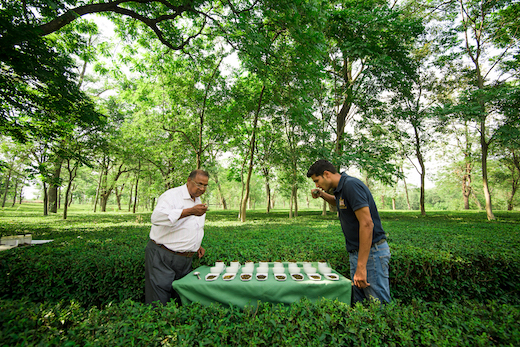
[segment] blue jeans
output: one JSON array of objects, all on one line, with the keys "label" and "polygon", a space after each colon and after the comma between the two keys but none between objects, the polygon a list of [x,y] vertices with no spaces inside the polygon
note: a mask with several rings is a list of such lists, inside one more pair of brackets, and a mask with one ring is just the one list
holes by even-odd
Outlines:
[{"label": "blue jeans", "polygon": [[[389,278],[389,263],[391,255],[388,243],[385,242],[380,245],[374,245],[370,250],[366,268],[367,268],[367,281],[371,285],[363,289],[361,289],[353,285],[353,291],[354,295],[353,300],[353,304],[363,301],[365,299],[373,298],[378,299],[381,303],[390,302],[391,300]],[[350,264],[350,272],[352,280],[356,271],[358,259],[358,252],[354,252],[349,254]]]}]

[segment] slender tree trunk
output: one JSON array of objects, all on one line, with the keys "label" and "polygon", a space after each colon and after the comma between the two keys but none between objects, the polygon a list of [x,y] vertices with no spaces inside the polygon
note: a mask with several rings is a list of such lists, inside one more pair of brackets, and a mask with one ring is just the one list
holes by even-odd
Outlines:
[{"label": "slender tree trunk", "polygon": [[240,216],[241,221],[244,222],[246,221],[246,215],[247,201],[249,197],[250,183],[254,162],[255,143],[256,135],[256,129],[260,111],[261,105],[262,100],[265,88],[265,84],[262,88],[259,99],[257,110],[254,117],[253,128],[250,144],[250,156],[248,172],[245,190],[245,195],[242,201],[241,211]]},{"label": "slender tree trunk", "polygon": [[54,172],[53,172],[51,181],[49,185],[48,192],[49,192],[48,197],[49,208],[49,212],[53,213],[57,213],[58,207],[58,190],[60,185],[59,182],[61,174],[61,170],[63,163],[63,158],[58,157],[55,163]]},{"label": "slender tree trunk", "polygon": [[507,202],[508,202],[507,210],[510,211],[514,210],[513,209],[513,200],[517,190],[517,184],[516,186],[514,182],[512,184],[511,193],[510,197]]},{"label": "slender tree trunk", "polygon": [[341,156],[343,153],[343,142],[345,125],[347,124],[348,118],[349,113],[352,107],[351,97],[352,95],[352,85],[353,81],[352,70],[352,65],[349,59],[345,58],[343,61],[343,72],[342,70],[344,86],[346,90],[346,96],[343,100],[342,106],[336,117],[336,146],[335,151],[338,156]]},{"label": "slender tree trunk", "polygon": [[266,213],[269,213],[271,208],[271,196],[269,178],[269,169],[266,167],[263,168],[263,169],[265,180],[266,200]]},{"label": "slender tree trunk", "polygon": [[12,173],[12,168],[10,168],[8,174],[8,178],[7,176],[5,186],[4,193],[2,199],[2,208],[6,207],[5,206],[6,201],[8,193],[10,181]]},{"label": "slender tree trunk", "polygon": [[134,195],[133,213],[135,214],[136,213],[137,205],[137,201],[138,203],[137,197],[139,181],[140,172],[141,164],[139,159],[138,170],[136,174],[136,181]]},{"label": "slender tree trunk", "polygon": [[465,211],[470,209],[469,199],[472,191],[472,185],[471,187],[472,179],[471,175],[472,171],[471,152],[471,147],[470,143],[468,125],[465,121],[465,148],[463,148],[465,165],[464,166],[464,171],[462,181],[462,188],[464,207]]},{"label": "slender tree trunk", "polygon": [[485,199],[486,205],[485,207],[487,215],[488,220],[495,220],[495,217],[493,213],[491,196],[488,183],[487,163],[487,159],[489,146],[485,139],[485,132],[486,128],[485,125],[485,121],[481,121],[481,138],[482,158],[481,156],[482,164],[482,172],[483,188]]},{"label": "slender tree trunk", "polygon": [[122,210],[121,203],[121,199],[125,184],[122,184],[121,188],[119,189],[116,187],[115,189],[116,199],[118,207],[119,212],[120,211]]},{"label": "slender tree trunk", "polygon": [[421,215],[426,216],[425,205],[425,166],[423,156],[420,149],[420,138],[417,127],[414,124],[415,140],[415,144],[416,156],[418,160],[420,168],[420,179],[421,183],[420,190],[420,207]]},{"label": "slender tree trunk", "polygon": [[295,183],[293,186],[293,196],[295,209],[294,212],[294,216],[297,217],[298,217],[298,206],[297,191],[297,187]]},{"label": "slender tree trunk", "polygon": [[289,217],[290,219],[293,218],[293,190],[291,187],[291,192],[289,202]]},{"label": "slender tree trunk", "polygon": [[14,207],[16,203],[17,192],[18,186],[18,179],[15,179],[14,191],[13,198],[13,202],[11,206],[12,207]]},{"label": "slender tree trunk", "polygon": [[[404,172],[403,174],[403,184],[404,184],[406,200],[407,204],[408,210],[412,210],[411,203],[410,204],[409,194],[405,177],[404,176]],[[401,167],[401,171],[402,173],[403,171]]]},{"label": "slender tree trunk", "polygon": [[392,198],[392,208],[395,212],[396,208],[396,199],[394,198]]},{"label": "slender tree trunk", "polygon": [[98,186],[96,192],[95,200],[94,203],[94,207],[93,211],[95,214],[97,207],[97,205],[99,198],[101,187],[103,176],[103,171],[102,173],[101,171],[100,176],[98,183]]},{"label": "slender tree trunk", "polygon": [[212,175],[217,186],[217,190],[219,195],[219,199],[222,206],[223,210],[227,210],[227,204],[219,181],[217,173],[215,173]]},{"label": "slender tree trunk", "polygon": [[131,210],[133,198],[133,191],[134,187],[132,184],[129,190],[129,194],[128,207],[128,212],[132,211]]},{"label": "slender tree trunk", "polygon": [[[470,207],[469,202],[469,198],[471,194],[471,177],[469,173],[468,172],[468,166],[467,168],[468,163],[466,163],[465,173],[464,174],[462,180],[462,191],[463,195],[464,209],[469,211]],[[471,170],[470,167],[469,170]]]},{"label": "slender tree trunk", "polygon": [[327,207],[328,203],[324,200],[323,201],[322,207],[323,205],[322,212],[322,216],[326,216],[327,214]]},{"label": "slender tree trunk", "polygon": [[42,182],[43,186],[44,199],[43,203],[44,211],[44,216],[48,216],[48,199],[47,188],[47,184],[44,182]]},{"label": "slender tree trunk", "polygon": [[107,204],[108,204],[108,200],[111,193],[111,189],[109,190],[107,190],[100,194],[100,208],[101,212],[106,212]]},{"label": "slender tree trunk", "polygon": [[67,160],[67,169],[69,172],[69,181],[67,185],[65,196],[65,201],[64,205],[63,218],[64,220],[67,219],[68,208],[69,204],[69,197],[71,193],[71,189],[73,181],[76,176],[78,167],[76,163],[72,169],[70,167],[70,162],[71,161]]},{"label": "slender tree trunk", "polygon": [[[488,114],[484,100],[478,99],[477,101],[480,108],[480,120],[479,118],[480,128],[481,160],[482,170],[483,189],[486,205],[485,207],[488,220],[494,220],[495,218],[492,208],[492,203],[490,191],[488,183],[487,162],[489,143],[486,139],[487,134],[486,121]],[[466,52],[472,61],[475,67],[476,85],[479,90],[484,90],[485,86],[485,79],[482,72],[480,64],[481,55],[482,51],[480,49],[484,37],[479,30],[473,38],[476,42],[477,49],[474,51],[475,43],[470,43],[468,37],[471,35],[467,32],[473,31],[468,15],[462,1],[460,1],[460,14],[462,19],[462,23],[466,36],[465,47],[466,45]],[[486,16],[482,12],[482,17]]]},{"label": "slender tree trunk", "polygon": [[472,189],[471,193],[474,199],[476,204],[479,211],[482,210],[482,206],[474,191]]},{"label": "slender tree trunk", "polygon": [[[520,160],[514,151],[512,151],[513,159],[513,164],[511,168],[511,175],[512,179],[511,188],[511,195],[509,200],[508,198],[508,211],[512,211],[513,209],[513,200],[519,185],[520,181]],[[516,177],[515,176],[516,171],[518,171],[518,173]]]}]

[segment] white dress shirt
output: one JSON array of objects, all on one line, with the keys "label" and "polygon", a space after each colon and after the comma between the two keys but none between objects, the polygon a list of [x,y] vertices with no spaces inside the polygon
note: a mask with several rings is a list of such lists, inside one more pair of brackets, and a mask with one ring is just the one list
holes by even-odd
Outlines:
[{"label": "white dress shirt", "polygon": [[190,196],[186,183],[185,185],[170,189],[163,193],[159,198],[151,217],[152,226],[150,233],[150,238],[158,244],[162,244],[172,251],[181,252],[196,252],[200,248],[204,233],[205,214],[201,216],[191,215],[180,219],[183,209],[190,208],[202,202],[198,196],[194,199]]}]

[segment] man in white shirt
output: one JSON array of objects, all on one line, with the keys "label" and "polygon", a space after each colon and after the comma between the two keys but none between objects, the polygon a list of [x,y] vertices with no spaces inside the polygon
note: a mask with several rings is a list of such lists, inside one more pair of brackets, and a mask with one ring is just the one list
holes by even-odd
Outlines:
[{"label": "man in white shirt", "polygon": [[192,257],[196,255],[200,258],[204,255],[205,251],[201,244],[204,234],[205,214],[207,210],[207,205],[201,203],[200,196],[205,193],[210,175],[204,170],[194,170],[190,174],[185,185],[170,189],[161,195],[151,217],[152,226],[150,233],[150,239],[145,250],[145,301],[150,304],[159,300],[165,306],[173,297],[180,304],[178,294],[172,289],[172,282],[183,277],[191,271]]}]

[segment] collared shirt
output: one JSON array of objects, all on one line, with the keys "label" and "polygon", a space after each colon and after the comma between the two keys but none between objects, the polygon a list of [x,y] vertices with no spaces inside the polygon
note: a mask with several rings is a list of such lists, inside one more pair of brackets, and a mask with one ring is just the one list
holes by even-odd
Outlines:
[{"label": "collared shirt", "polygon": [[183,209],[190,208],[202,202],[199,197],[194,199],[190,196],[186,183],[185,185],[170,189],[163,193],[159,198],[151,217],[152,226],[150,233],[150,238],[158,244],[162,244],[173,251],[180,252],[195,252],[200,248],[204,233],[205,214],[201,216],[192,215],[180,219]]},{"label": "collared shirt", "polygon": [[366,185],[360,180],[345,173],[342,173],[338,185],[334,191],[339,217],[346,242],[347,251],[359,250],[359,222],[354,212],[363,207],[369,207],[370,212],[374,225],[372,239],[373,244],[386,237],[381,222],[375,202],[371,193]]}]

